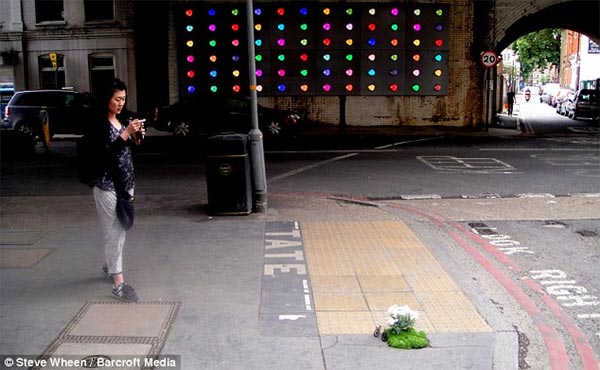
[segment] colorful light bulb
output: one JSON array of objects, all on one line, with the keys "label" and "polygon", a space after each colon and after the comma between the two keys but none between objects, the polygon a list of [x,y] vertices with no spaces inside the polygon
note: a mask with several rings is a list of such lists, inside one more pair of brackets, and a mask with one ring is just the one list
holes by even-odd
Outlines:
[{"label": "colorful light bulb", "polygon": [[187,24],[186,29],[188,32],[192,32],[194,28],[192,25],[188,25]]},{"label": "colorful light bulb", "polygon": [[232,57],[232,61],[237,62],[240,60],[240,56],[238,55],[233,55]]},{"label": "colorful light bulb", "polygon": [[189,47],[193,47],[194,43],[192,40],[188,40],[186,43],[187,46]]},{"label": "colorful light bulb", "polygon": [[323,10],[323,14],[328,15],[330,15],[331,11],[330,8],[324,8]]},{"label": "colorful light bulb", "polygon": [[370,53],[367,57],[371,62],[375,61],[376,57],[376,55],[372,53],[371,55]]},{"label": "colorful light bulb", "polygon": [[367,72],[368,75],[372,77],[376,75],[376,71],[373,69],[369,69]]},{"label": "colorful light bulb", "polygon": [[353,59],[353,55],[351,54],[347,54],[345,58],[347,61],[352,61]]},{"label": "colorful light bulb", "polygon": [[324,54],[323,56],[323,60],[328,61],[326,62],[330,61],[331,57],[331,55],[329,54]]},{"label": "colorful light bulb", "polygon": [[193,55],[188,55],[186,59],[188,61],[186,62],[193,63],[195,59]]},{"label": "colorful light bulb", "polygon": [[398,46],[399,42],[399,40],[395,38],[391,40],[390,39],[390,44],[395,47]]},{"label": "colorful light bulb", "polygon": [[443,26],[441,24],[437,24],[435,27],[435,30],[439,32],[441,32],[443,30]]},{"label": "colorful light bulb", "polygon": [[284,46],[286,42],[285,43],[285,39],[281,38],[282,39],[278,39],[277,42],[278,45],[283,47]]},{"label": "colorful light bulb", "polygon": [[305,16],[309,13],[308,12],[307,8],[301,8],[300,10],[300,14],[304,16]]},{"label": "colorful light bulb", "polygon": [[330,46],[331,44],[331,40],[329,38],[325,38],[322,42],[324,46]]},{"label": "colorful light bulb", "polygon": [[232,31],[236,32],[239,31],[240,27],[238,24],[232,24],[231,27]]},{"label": "colorful light bulb", "polygon": [[443,14],[443,10],[441,9],[437,9],[435,13],[437,16],[442,16]]},{"label": "colorful light bulb", "polygon": [[441,77],[442,75],[442,71],[441,69],[437,69],[434,71],[434,75],[438,77]]},{"label": "colorful light bulb", "polygon": [[421,10],[417,8],[417,9],[414,10],[413,13],[415,16],[420,16],[421,12]]},{"label": "colorful light bulb", "polygon": [[304,31],[306,31],[308,29],[308,25],[305,23],[304,23],[300,25],[300,29]]},{"label": "colorful light bulb", "polygon": [[377,13],[376,12],[375,8],[370,8],[368,11],[369,14],[373,16]]},{"label": "colorful light bulb", "polygon": [[368,25],[368,29],[371,31],[375,31],[376,29],[376,25],[375,23],[371,23]]},{"label": "colorful light bulb", "polygon": [[263,71],[259,69],[257,69],[256,72],[256,76],[258,77],[262,77],[263,75]]},{"label": "colorful light bulb", "polygon": [[263,90],[263,86],[259,84],[257,85],[256,86],[256,90],[257,92],[261,92]]},{"label": "colorful light bulb", "polygon": [[307,62],[309,58],[308,55],[309,54],[304,53],[300,55],[300,60],[304,62]]},{"label": "colorful light bulb", "polygon": [[308,70],[306,69],[302,69],[300,72],[301,76],[306,77],[308,74]]},{"label": "colorful light bulb", "polygon": [[281,23],[277,25],[277,29],[280,31],[284,31],[285,29],[285,25],[282,23]]},{"label": "colorful light bulb", "polygon": [[419,31],[421,30],[421,25],[418,23],[417,23],[413,25],[413,30],[418,32]]},{"label": "colorful light bulb", "polygon": [[390,91],[395,92],[397,92],[398,88],[398,85],[396,84],[391,84],[389,87]]},{"label": "colorful light bulb", "polygon": [[346,29],[349,31],[353,30],[354,27],[352,23],[348,23],[347,25],[346,23]]},{"label": "colorful light bulb", "polygon": [[329,84],[325,84],[324,86],[323,84],[323,89],[325,92],[329,92],[331,89],[331,85]]},{"label": "colorful light bulb", "polygon": [[286,85],[284,84],[279,84],[277,87],[278,91],[283,92],[285,92],[286,88]]},{"label": "colorful light bulb", "polygon": [[308,86],[307,84],[303,84],[300,86],[300,90],[304,92],[307,92],[308,90]]},{"label": "colorful light bulb", "polygon": [[191,85],[190,84],[187,88],[187,91],[190,93],[195,93],[196,89],[195,86]]},{"label": "colorful light bulb", "polygon": [[232,41],[232,46],[237,47],[241,44],[240,43],[239,40],[235,39],[233,40]]},{"label": "colorful light bulb", "polygon": [[324,69],[322,73],[323,73],[324,76],[329,77],[331,74],[331,69]]},{"label": "colorful light bulb", "polygon": [[367,42],[369,46],[375,46],[376,44],[376,40],[374,38],[370,38]]},{"label": "colorful light bulb", "polygon": [[308,44],[308,40],[306,39],[302,39],[301,38],[300,43],[302,46],[307,46]]},{"label": "colorful light bulb", "polygon": [[262,25],[260,24],[255,24],[255,30],[257,31],[261,31],[262,29]]},{"label": "colorful light bulb", "polygon": [[434,61],[441,62],[443,58],[441,54],[437,54],[438,55],[435,55],[434,59],[436,60]]},{"label": "colorful light bulb", "polygon": [[185,16],[191,17],[193,14],[193,10],[191,9],[186,9],[185,14],[187,15]]},{"label": "colorful light bulb", "polygon": [[369,84],[367,87],[368,90],[372,92],[376,90],[376,85],[374,84]]},{"label": "colorful light bulb", "polygon": [[420,89],[420,85],[418,84],[413,84],[411,87],[411,88],[414,92],[418,92]]},{"label": "colorful light bulb", "polygon": [[347,39],[345,43],[349,46],[352,46],[353,45],[353,41],[350,37],[349,39]]},{"label": "colorful light bulb", "polygon": [[412,59],[416,62],[420,61],[421,57],[420,54],[414,54],[412,57]]},{"label": "colorful light bulb", "polygon": [[210,40],[209,42],[209,46],[214,47],[216,47],[217,43],[216,40]]},{"label": "colorful light bulb", "polygon": [[437,85],[433,85],[435,86],[433,87],[436,92],[440,92],[442,90],[442,86],[439,84],[435,84]]},{"label": "colorful light bulb", "polygon": [[353,91],[354,88],[352,84],[347,84],[345,87],[346,91],[350,92]]},{"label": "colorful light bulb", "polygon": [[434,46],[441,47],[443,46],[443,41],[440,39],[436,39],[434,43],[436,45]]},{"label": "colorful light bulb", "polygon": [[398,61],[399,57],[398,54],[394,54],[390,55],[390,60],[394,61],[394,62]]},{"label": "colorful light bulb", "polygon": [[421,73],[419,69],[414,69],[412,72],[412,74],[416,77],[418,77],[420,74]]},{"label": "colorful light bulb", "polygon": [[391,76],[396,77],[399,75],[399,70],[397,69],[391,69],[389,72]]},{"label": "colorful light bulb", "polygon": [[278,58],[279,61],[283,62],[285,59],[285,55],[283,54],[279,54],[277,58]]},{"label": "colorful light bulb", "polygon": [[255,59],[257,62],[261,62],[263,58],[261,54],[257,54],[255,57]]},{"label": "colorful light bulb", "polygon": [[421,43],[419,39],[415,39],[414,41],[413,39],[413,45],[416,46],[420,46]]},{"label": "colorful light bulb", "polygon": [[393,31],[398,31],[399,27],[398,24],[395,23],[390,25],[390,29]]},{"label": "colorful light bulb", "polygon": [[192,78],[196,77],[195,76],[195,71],[191,70],[187,72],[187,77]]},{"label": "colorful light bulb", "polygon": [[211,55],[210,57],[209,55],[209,60],[214,63],[215,62],[217,61],[217,56],[215,55]]},{"label": "colorful light bulb", "polygon": [[276,9],[278,10],[276,11],[279,16],[283,16],[285,13],[285,9],[280,7],[281,8]]},{"label": "colorful light bulb", "polygon": [[239,85],[234,85],[232,88],[233,92],[238,93],[239,93],[241,89]]},{"label": "colorful light bulb", "polygon": [[277,72],[280,77],[284,77],[286,75],[286,71],[283,69],[279,69],[281,70],[277,70],[279,71]]},{"label": "colorful light bulb", "polygon": [[210,91],[214,93],[216,93],[218,91],[218,87],[214,85],[210,87]]},{"label": "colorful light bulb", "polygon": [[322,24],[324,25],[322,26],[325,31],[329,31],[331,28],[331,24],[329,23],[324,23],[326,24]]},{"label": "colorful light bulb", "polygon": [[262,40],[260,39],[256,39],[255,41],[255,45],[259,47],[262,46]]},{"label": "colorful light bulb", "polygon": [[210,24],[208,28],[210,30],[208,31],[215,32],[217,28],[215,24]]},{"label": "colorful light bulb", "polygon": [[352,69],[347,69],[345,72],[348,77],[349,75],[349,77],[353,75],[353,73],[354,73]]},{"label": "colorful light bulb", "polygon": [[352,8],[348,8],[347,10],[346,8],[346,13],[347,15],[351,15],[353,14],[353,10]]},{"label": "colorful light bulb", "polygon": [[392,8],[390,11],[391,15],[396,16],[400,15],[399,14],[399,9],[397,8]]},{"label": "colorful light bulb", "polygon": [[211,70],[209,73],[210,77],[215,78],[216,78],[218,74],[216,70]]},{"label": "colorful light bulb", "polygon": [[256,16],[260,16],[262,13],[262,9],[260,8],[256,8],[254,9],[254,13]]},{"label": "colorful light bulb", "polygon": [[238,70],[234,70],[233,69],[232,74],[234,77],[239,77],[240,75],[240,71]]}]

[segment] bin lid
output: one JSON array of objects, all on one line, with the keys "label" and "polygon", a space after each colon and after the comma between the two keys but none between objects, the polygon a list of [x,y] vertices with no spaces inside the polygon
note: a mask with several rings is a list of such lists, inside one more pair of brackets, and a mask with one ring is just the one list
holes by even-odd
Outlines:
[{"label": "bin lid", "polygon": [[220,134],[212,136],[206,139],[205,152],[206,156],[233,155],[240,155],[247,154],[248,150],[247,146],[248,138],[248,134],[228,133],[226,134]]}]

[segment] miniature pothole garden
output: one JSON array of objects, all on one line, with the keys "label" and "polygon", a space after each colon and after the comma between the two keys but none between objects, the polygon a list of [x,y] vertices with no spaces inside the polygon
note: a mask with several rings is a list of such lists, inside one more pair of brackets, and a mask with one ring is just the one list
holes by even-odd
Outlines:
[{"label": "miniature pothole garden", "polygon": [[387,311],[386,318],[387,327],[385,328],[378,324],[373,334],[376,337],[381,336],[381,340],[387,342],[389,347],[405,349],[416,349],[423,348],[429,345],[429,341],[424,331],[416,331],[413,326],[420,314],[416,311],[411,309],[407,306],[392,305]]}]

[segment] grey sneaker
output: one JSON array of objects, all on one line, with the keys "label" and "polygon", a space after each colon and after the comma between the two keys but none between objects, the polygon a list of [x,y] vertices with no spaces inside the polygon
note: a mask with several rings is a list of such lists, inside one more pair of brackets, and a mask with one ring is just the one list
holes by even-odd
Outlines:
[{"label": "grey sneaker", "polygon": [[117,287],[112,289],[111,294],[112,297],[125,302],[138,302],[138,297],[134,289],[126,283],[124,282]]},{"label": "grey sneaker", "polygon": [[109,273],[107,266],[103,266],[101,270],[101,275],[105,278],[112,283],[113,281],[112,274]]}]

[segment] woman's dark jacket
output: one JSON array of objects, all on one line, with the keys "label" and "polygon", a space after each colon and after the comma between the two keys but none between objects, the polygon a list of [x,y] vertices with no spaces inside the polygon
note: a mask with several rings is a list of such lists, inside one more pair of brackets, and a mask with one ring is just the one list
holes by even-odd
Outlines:
[{"label": "woman's dark jacket", "polygon": [[[111,142],[110,137],[110,131],[111,123],[107,118],[94,120],[81,140],[78,149],[79,154],[80,178],[81,181],[91,187],[95,186],[95,182],[106,174],[119,178],[117,158],[119,153],[127,146],[131,145],[131,140],[124,140],[119,136],[116,140]],[[126,127],[127,123],[122,125]]]}]

